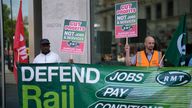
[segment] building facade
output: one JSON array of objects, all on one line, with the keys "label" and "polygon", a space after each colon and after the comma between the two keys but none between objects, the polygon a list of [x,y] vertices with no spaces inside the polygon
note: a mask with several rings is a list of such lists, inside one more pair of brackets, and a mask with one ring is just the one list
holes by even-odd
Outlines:
[{"label": "building facade", "polygon": [[[53,50],[59,53],[62,58],[65,63],[70,56],[70,55],[66,53],[60,53],[59,50],[59,43],[56,43],[61,40],[62,30],[63,23],[64,19],[70,19],[83,20],[88,22],[86,38],[85,44],[86,42],[85,53],[82,55],[72,55],[77,63],[100,63],[104,61],[108,61],[123,62],[124,51],[123,47],[125,43],[125,39],[115,39],[114,33],[115,19],[115,3],[127,2],[130,0],[74,0],[70,1],[66,0],[59,0],[55,1],[47,0],[40,0],[38,1],[30,0],[31,7],[29,7],[29,29],[31,38],[30,39],[30,49],[32,55],[30,59],[32,60],[39,51],[38,42],[42,36],[51,39],[51,43],[53,43]],[[191,45],[192,41],[191,35],[192,35],[192,0],[138,0],[138,17],[139,29],[138,38],[130,39],[129,42],[133,50],[131,51],[133,55],[137,48],[142,46],[142,43],[145,36],[149,34],[154,35],[158,40],[158,44],[163,51],[165,51],[171,39],[173,33],[176,29],[179,22],[179,16],[186,14],[187,16],[187,25],[188,41]]]}]

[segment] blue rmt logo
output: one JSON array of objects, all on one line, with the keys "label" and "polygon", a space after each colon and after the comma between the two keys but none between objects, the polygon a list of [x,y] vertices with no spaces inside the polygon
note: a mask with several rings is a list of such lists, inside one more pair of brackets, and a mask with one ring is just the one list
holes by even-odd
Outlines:
[{"label": "blue rmt logo", "polygon": [[186,84],[191,81],[191,77],[190,74],[187,73],[182,71],[174,70],[169,70],[171,71],[166,71],[161,73],[157,75],[156,80],[159,84],[166,86],[174,87],[175,86],[181,86]]}]

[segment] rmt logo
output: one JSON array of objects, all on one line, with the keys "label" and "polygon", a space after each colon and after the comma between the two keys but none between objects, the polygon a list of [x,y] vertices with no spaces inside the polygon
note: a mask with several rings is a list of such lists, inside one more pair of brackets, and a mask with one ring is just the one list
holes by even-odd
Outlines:
[{"label": "rmt logo", "polygon": [[174,86],[172,87],[177,86],[181,86],[186,84],[191,81],[191,77],[190,74],[187,73],[182,71],[174,70],[170,70],[172,71],[166,71],[161,73],[157,75],[156,80],[159,84],[167,86],[171,86],[169,87]]}]

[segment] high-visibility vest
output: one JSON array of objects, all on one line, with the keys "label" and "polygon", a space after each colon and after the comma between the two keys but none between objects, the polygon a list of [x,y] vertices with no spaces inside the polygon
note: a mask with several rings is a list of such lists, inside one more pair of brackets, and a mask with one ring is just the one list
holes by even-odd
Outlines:
[{"label": "high-visibility vest", "polygon": [[141,51],[137,52],[136,57],[136,66],[159,66],[160,60],[162,56],[162,53],[158,51],[154,50],[153,54],[151,58],[151,60],[148,60],[147,56],[145,52],[146,51]]}]

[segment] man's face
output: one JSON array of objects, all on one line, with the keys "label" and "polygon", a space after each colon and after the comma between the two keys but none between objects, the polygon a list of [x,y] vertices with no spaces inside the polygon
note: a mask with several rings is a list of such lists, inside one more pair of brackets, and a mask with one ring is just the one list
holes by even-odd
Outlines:
[{"label": "man's face", "polygon": [[153,50],[155,45],[155,41],[154,38],[150,37],[147,37],[145,40],[144,44],[146,49],[149,50]]},{"label": "man's face", "polygon": [[41,44],[41,52],[44,54],[46,54],[50,52],[50,44]]}]

